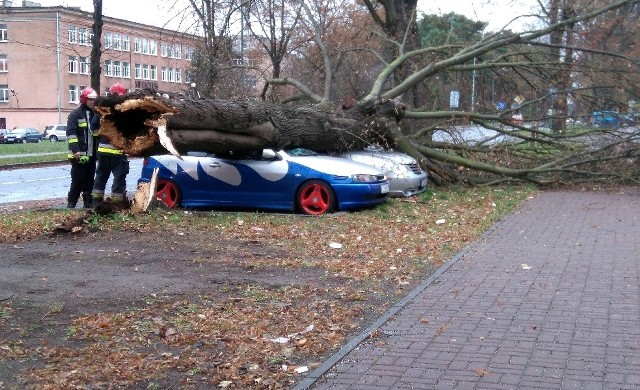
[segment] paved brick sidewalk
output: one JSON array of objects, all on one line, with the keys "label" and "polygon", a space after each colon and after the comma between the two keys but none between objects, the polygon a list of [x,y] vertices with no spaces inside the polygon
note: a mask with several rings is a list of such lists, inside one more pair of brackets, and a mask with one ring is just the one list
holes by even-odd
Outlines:
[{"label": "paved brick sidewalk", "polygon": [[[331,389],[640,389],[640,190],[631,189],[614,193],[548,192],[528,201],[522,208],[499,223],[478,242],[472,245],[435,279],[424,284],[398,313],[382,323],[379,329],[344,356],[335,355],[332,359],[341,361],[321,376],[320,368],[297,388]],[[312,385],[314,376],[321,377]]]}]

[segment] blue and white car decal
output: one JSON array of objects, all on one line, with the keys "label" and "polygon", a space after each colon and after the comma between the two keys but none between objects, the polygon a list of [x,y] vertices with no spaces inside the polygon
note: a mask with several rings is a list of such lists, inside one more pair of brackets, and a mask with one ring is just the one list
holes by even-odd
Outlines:
[{"label": "blue and white car decal", "polygon": [[[215,159],[207,157],[204,158],[191,156],[183,156],[182,160],[167,155],[154,157],[156,161],[176,176],[178,173],[178,167],[195,180],[200,180],[198,173],[198,165],[204,173],[211,177],[233,186],[239,186],[242,182],[242,177],[238,168],[234,165],[219,159]],[[288,162],[284,160],[278,161],[252,161],[251,164],[243,164],[253,170],[265,180],[274,181],[278,181],[285,177],[288,171]],[[242,163],[241,159],[238,163]]]},{"label": "blue and white car decal", "polygon": [[163,186],[171,186],[172,190],[163,192],[163,200],[166,204],[166,196],[174,197],[169,203],[174,207],[179,204],[185,207],[249,207],[284,210],[292,210],[303,201],[295,197],[308,196],[308,191],[301,192],[305,186],[323,186],[325,195],[334,198],[335,208],[345,210],[372,206],[384,202],[388,193],[388,183],[379,169],[363,164],[339,158],[319,155],[290,155],[283,151],[273,152],[263,159],[235,159],[188,155],[184,156],[180,159],[170,155],[155,156],[148,158],[142,169],[140,182],[149,182],[154,168],[160,168],[158,179],[165,181]]}]

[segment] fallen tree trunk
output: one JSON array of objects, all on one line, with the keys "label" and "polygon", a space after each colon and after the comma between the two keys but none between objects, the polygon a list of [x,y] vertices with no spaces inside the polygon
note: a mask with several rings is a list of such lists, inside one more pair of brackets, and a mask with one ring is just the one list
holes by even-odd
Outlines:
[{"label": "fallen tree trunk", "polygon": [[279,149],[301,147],[321,151],[335,151],[359,149],[372,144],[394,146],[393,128],[397,125],[394,120],[383,116],[375,116],[366,121],[367,114],[354,111],[337,113],[324,111],[311,106],[293,107],[263,102],[241,101],[169,99],[155,94],[138,94],[97,98],[96,110],[101,116],[100,133],[109,139],[112,144],[132,156],[144,156],[163,152],[163,147],[173,154],[180,155],[192,150],[213,153],[233,151],[248,151],[266,148]]}]

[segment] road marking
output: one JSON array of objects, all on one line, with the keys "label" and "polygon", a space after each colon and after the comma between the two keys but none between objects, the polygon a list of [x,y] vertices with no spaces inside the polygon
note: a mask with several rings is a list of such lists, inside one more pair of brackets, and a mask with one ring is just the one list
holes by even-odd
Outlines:
[{"label": "road marking", "polygon": [[23,183],[27,183],[43,181],[56,180],[70,178],[70,176],[62,176],[58,177],[54,177],[39,179],[24,180],[20,181],[8,182],[4,182],[0,183],[0,185],[10,185]]}]

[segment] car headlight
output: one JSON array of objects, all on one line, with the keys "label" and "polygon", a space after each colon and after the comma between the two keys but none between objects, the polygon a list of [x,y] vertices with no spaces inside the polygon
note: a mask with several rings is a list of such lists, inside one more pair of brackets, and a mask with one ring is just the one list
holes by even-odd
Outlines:
[{"label": "car headlight", "polygon": [[353,181],[358,182],[366,183],[379,181],[384,179],[377,175],[365,174],[355,174],[351,176],[351,177]]}]

